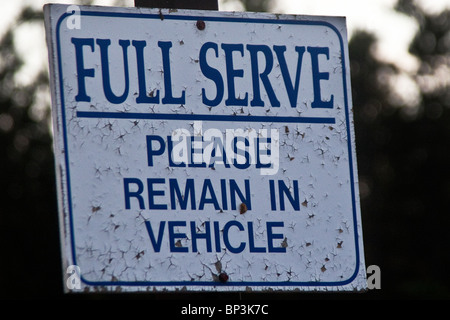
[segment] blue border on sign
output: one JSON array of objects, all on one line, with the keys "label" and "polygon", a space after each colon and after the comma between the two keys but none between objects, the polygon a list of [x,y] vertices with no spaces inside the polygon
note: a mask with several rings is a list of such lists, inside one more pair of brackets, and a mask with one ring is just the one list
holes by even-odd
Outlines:
[{"label": "blue border on sign", "polygon": [[[281,20],[258,18],[203,16],[164,15],[164,20],[180,20],[225,22],[303,25],[324,26],[333,30],[338,35],[341,51],[342,76],[348,143],[349,165],[353,221],[356,265],[355,270],[351,277],[345,280],[333,282],[307,281],[299,281],[295,282],[285,281],[254,282],[250,281],[220,283],[211,281],[92,281],[81,278],[84,283],[91,286],[208,286],[212,287],[257,286],[323,287],[347,285],[353,281],[359,273],[360,261],[357,220],[356,197],[354,186],[354,176],[349,115],[345,59],[342,55],[344,51],[343,39],[338,29],[330,23],[323,21],[313,21]],[[78,111],[76,117],[90,118],[143,119],[157,119],[180,120],[197,120],[220,121],[269,122],[302,123],[335,123],[335,118],[305,117],[274,117],[252,116],[194,115],[153,114],[137,113],[100,112]],[[64,91],[62,71],[60,37],[60,25],[65,18],[74,14],[66,12],[59,19],[56,24],[56,43],[62,118],[63,140],[65,150],[64,155],[67,179],[67,197],[69,214],[70,240],[72,252],[72,263],[76,264],[75,246],[70,179],[69,154],[68,150],[65,107],[64,102]],[[127,13],[113,12],[80,11],[79,14],[87,16],[99,16],[125,18],[160,19],[160,14]]]}]

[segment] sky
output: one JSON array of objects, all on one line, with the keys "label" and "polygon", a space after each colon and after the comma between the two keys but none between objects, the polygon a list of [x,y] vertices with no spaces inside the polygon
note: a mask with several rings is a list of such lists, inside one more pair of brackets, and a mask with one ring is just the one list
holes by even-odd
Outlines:
[{"label": "sky", "polygon": [[[408,46],[418,27],[412,19],[402,14],[396,12],[392,9],[397,0],[313,0],[309,1],[277,0],[272,11],[278,13],[316,15],[325,15],[346,16],[349,36],[357,29],[363,29],[373,32],[379,40],[376,50],[379,58],[385,61],[395,63],[407,73],[414,73],[418,65],[414,58],[407,53]],[[47,68],[47,51],[45,43],[45,32],[43,28],[35,25],[22,25],[17,30],[17,49],[27,62],[18,77],[18,81],[25,83],[33,78],[33,74],[40,68]],[[52,2],[63,3],[74,3],[69,0],[52,1],[38,0],[21,0],[9,1],[3,0],[0,4],[0,35],[10,25],[14,23],[21,6],[25,4],[40,8],[46,3]],[[450,0],[416,0],[426,11],[437,12],[445,8],[450,8]],[[242,10],[242,6],[235,0],[219,0],[219,9],[223,11]],[[97,0],[94,4],[103,5],[112,5],[119,0]],[[121,0],[123,6],[134,6],[134,0]]]}]

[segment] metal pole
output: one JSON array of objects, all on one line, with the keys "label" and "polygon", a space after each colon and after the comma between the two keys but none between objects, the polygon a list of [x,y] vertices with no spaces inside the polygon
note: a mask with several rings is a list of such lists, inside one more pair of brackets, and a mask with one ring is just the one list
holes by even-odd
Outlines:
[{"label": "metal pole", "polygon": [[135,7],[161,8],[178,9],[189,9],[210,10],[218,10],[218,0],[135,0]]}]

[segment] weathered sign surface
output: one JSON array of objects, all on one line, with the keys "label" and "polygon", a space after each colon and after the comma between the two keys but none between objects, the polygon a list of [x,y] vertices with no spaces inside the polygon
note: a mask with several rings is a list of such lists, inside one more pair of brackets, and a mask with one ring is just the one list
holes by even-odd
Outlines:
[{"label": "weathered sign surface", "polygon": [[66,290],[204,290],[221,291],[246,290],[361,290],[366,288],[352,114],[345,18],[178,10],[47,5],[45,12],[50,61],[63,261],[64,270],[70,266]]}]

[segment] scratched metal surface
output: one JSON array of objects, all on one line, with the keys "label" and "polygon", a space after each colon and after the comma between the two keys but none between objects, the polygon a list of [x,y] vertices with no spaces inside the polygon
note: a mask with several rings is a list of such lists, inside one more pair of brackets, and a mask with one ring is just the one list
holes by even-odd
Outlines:
[{"label": "scratched metal surface", "polygon": [[[47,35],[49,42],[52,83],[54,127],[60,209],[63,267],[73,264],[80,266],[82,289],[87,291],[106,290],[114,291],[203,290],[223,291],[246,290],[363,290],[366,286],[353,127],[345,18],[177,10],[171,11],[153,9],[81,7],[81,12],[95,12],[99,14],[81,15],[81,29],[66,29],[66,6],[50,6],[51,18],[47,15]],[[279,146],[279,163],[275,174],[263,174],[254,164],[245,170],[218,164],[211,168],[169,167],[166,153],[154,159],[154,166],[148,166],[146,135],[156,135],[165,138],[181,128],[194,135],[195,120],[178,120],[102,117],[82,117],[80,112],[233,116],[241,121],[200,121],[202,133],[212,128],[225,135],[227,129],[244,129],[247,133],[265,129],[276,129],[273,144]],[[244,56],[234,55],[234,68],[243,70],[245,76],[235,78],[236,97],[243,98],[247,93],[249,104],[252,99],[251,63],[246,44],[285,45],[290,75],[293,80],[297,59],[294,46],[330,47],[329,59],[320,58],[320,69],[329,72],[329,81],[321,80],[321,94],[324,101],[334,95],[334,108],[311,108],[314,97],[311,60],[306,51],[302,65],[297,107],[290,106],[279,64],[275,58],[269,77],[281,107],[272,107],[264,87],[260,85],[264,107],[226,106],[223,101],[227,98],[225,56],[221,43],[244,44]],[[128,47],[129,92],[125,102],[118,104],[108,103],[103,92],[100,53],[96,43],[94,52],[84,46],[85,68],[94,68],[95,76],[85,78],[89,102],[75,100],[78,89],[75,51],[70,39],[74,38],[112,39],[109,54],[111,89],[118,95],[124,91],[124,72],[122,51],[118,44],[119,39],[147,41],[144,53],[148,94],[159,92],[160,98],[164,97],[164,71],[159,41],[171,41],[170,62],[173,96],[178,97],[185,91],[185,104],[139,104],[135,47]],[[220,179],[235,180],[242,190],[246,179],[251,185],[251,209],[241,215],[238,206],[234,211],[227,196],[227,210],[217,210],[212,203],[206,203],[202,211],[197,207],[205,179],[210,179],[220,203],[223,207]],[[218,106],[209,107],[202,104],[202,87],[210,98],[216,94],[214,82],[203,75],[199,63],[199,49],[206,42],[218,43],[218,57],[211,51],[206,55],[210,65],[220,71],[225,82],[224,98]],[[177,233],[186,233],[186,237],[178,239],[175,245],[188,248],[188,252],[171,252],[166,224],[160,252],[155,252],[145,224],[149,220],[156,235],[160,221],[185,221],[187,225],[174,228]],[[197,210],[170,209],[169,179],[176,179],[183,189],[187,179],[194,179]],[[278,197],[276,210],[271,209],[270,180],[282,180],[292,193],[297,180],[300,209],[295,211],[286,199],[286,210],[281,210]],[[215,249],[213,221],[222,226],[229,221],[239,221],[246,229],[229,228],[229,238],[233,247],[245,242],[246,248],[238,254],[228,251],[222,240],[219,253]],[[137,178],[144,182],[144,210],[135,198],[130,200],[130,209],[124,207],[124,178]],[[241,118],[256,116],[272,118],[277,117],[333,118],[333,123],[279,123],[271,121],[247,122]],[[146,181],[162,177],[167,183],[154,186],[165,194],[154,198],[157,204],[167,204],[168,210],[149,210]],[[190,221],[195,222],[198,233],[205,233],[205,221],[210,223],[212,250],[208,252],[205,240],[197,239],[198,252],[192,252]],[[283,222],[284,226],[272,230],[284,236],[273,240],[273,247],[284,248],[286,252],[267,252],[267,221]],[[249,252],[248,221],[253,223],[254,246],[264,248],[266,252]],[[182,17],[204,17],[205,29],[199,30],[194,19]],[[218,279],[220,272],[226,272],[229,281],[222,283]],[[265,59],[260,58],[261,70]]]}]

